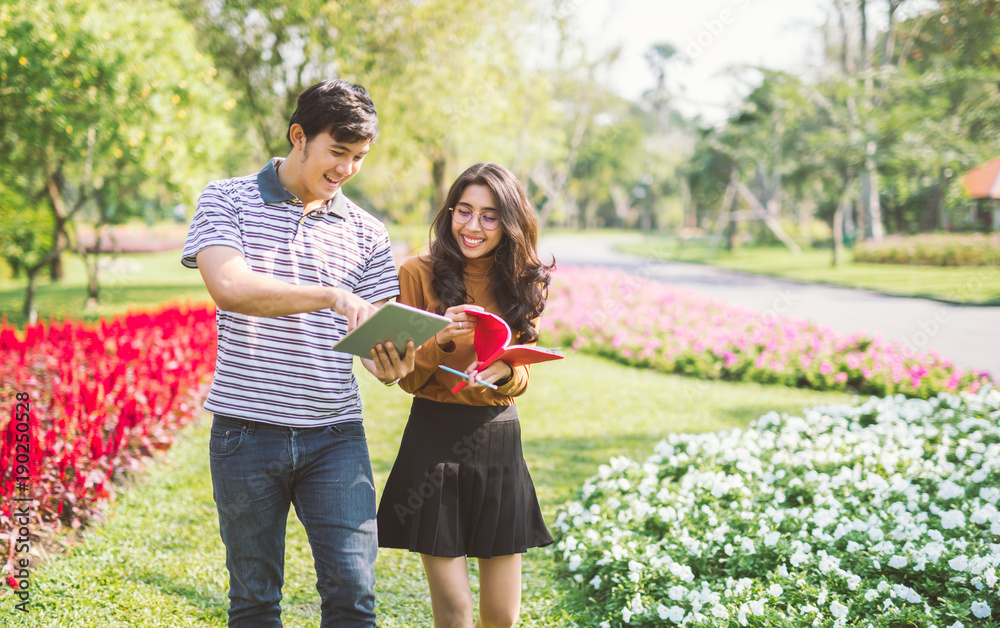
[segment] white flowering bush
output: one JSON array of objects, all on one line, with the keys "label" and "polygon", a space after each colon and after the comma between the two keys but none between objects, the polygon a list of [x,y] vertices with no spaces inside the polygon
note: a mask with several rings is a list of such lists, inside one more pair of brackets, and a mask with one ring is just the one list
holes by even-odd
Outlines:
[{"label": "white flowering bush", "polygon": [[928,400],[907,399],[899,395],[852,405],[814,407],[797,416],[766,414],[743,430],[697,435],[676,434],[659,443],[645,463],[616,457],[583,486],[580,497],[559,512],[555,525],[562,568],[576,581],[594,626],[775,626],[968,628],[1000,626],[1000,426],[1000,391],[988,386],[977,393],[943,394]]}]

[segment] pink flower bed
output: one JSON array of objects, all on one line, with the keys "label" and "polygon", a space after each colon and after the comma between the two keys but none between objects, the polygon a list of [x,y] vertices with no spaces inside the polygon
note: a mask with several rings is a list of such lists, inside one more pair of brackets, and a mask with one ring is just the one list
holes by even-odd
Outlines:
[{"label": "pink flower bed", "polygon": [[810,322],[776,315],[769,316],[679,290],[667,284],[605,269],[561,267],[554,275],[549,302],[543,318],[544,342],[603,355],[631,365],[705,378],[758,382],[883,396],[897,393],[925,399],[941,392],[975,391],[990,380],[987,373],[962,369],[935,354],[914,354],[901,345],[863,334],[843,335]]}]

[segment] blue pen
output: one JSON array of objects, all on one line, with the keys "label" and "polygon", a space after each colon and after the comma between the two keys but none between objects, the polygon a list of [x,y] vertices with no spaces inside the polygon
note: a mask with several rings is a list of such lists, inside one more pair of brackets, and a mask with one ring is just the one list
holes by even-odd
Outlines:
[{"label": "blue pen", "polygon": [[[468,375],[465,373],[452,368],[448,367],[444,365],[439,365],[439,367],[447,371],[460,376],[464,378],[468,379]],[[489,383],[477,378],[476,379],[477,382],[494,390],[497,390],[498,388],[495,384]]]}]

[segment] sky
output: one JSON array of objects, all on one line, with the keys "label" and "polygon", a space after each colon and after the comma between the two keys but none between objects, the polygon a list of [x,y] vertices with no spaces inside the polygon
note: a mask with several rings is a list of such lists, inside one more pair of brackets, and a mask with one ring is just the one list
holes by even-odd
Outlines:
[{"label": "sky", "polygon": [[677,98],[674,105],[688,116],[699,114],[704,122],[715,123],[726,119],[737,101],[749,91],[746,81],[727,75],[727,68],[740,64],[760,65],[799,73],[818,63],[822,42],[820,31],[832,3],[827,0],[562,0],[559,10],[571,12],[587,38],[590,54],[595,55],[615,45],[622,45],[621,56],[607,82],[615,92],[631,100],[638,100],[644,91],[653,87],[655,79],[643,55],[653,43],[669,42],[679,49],[689,62],[671,64],[669,72],[669,86]]}]

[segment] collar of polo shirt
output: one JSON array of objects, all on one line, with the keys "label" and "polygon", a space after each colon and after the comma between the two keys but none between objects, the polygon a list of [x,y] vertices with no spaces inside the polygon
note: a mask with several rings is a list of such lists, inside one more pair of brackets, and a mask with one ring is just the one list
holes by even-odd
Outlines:
[{"label": "collar of polo shirt", "polygon": [[[287,202],[297,202],[296,198],[281,185],[278,176],[277,169],[285,159],[275,157],[258,173],[257,177],[260,193],[265,204],[275,204]],[[345,218],[347,213],[346,201],[342,190],[338,190],[335,196],[329,200],[320,208],[314,211],[325,213],[329,212],[340,218]]]}]

